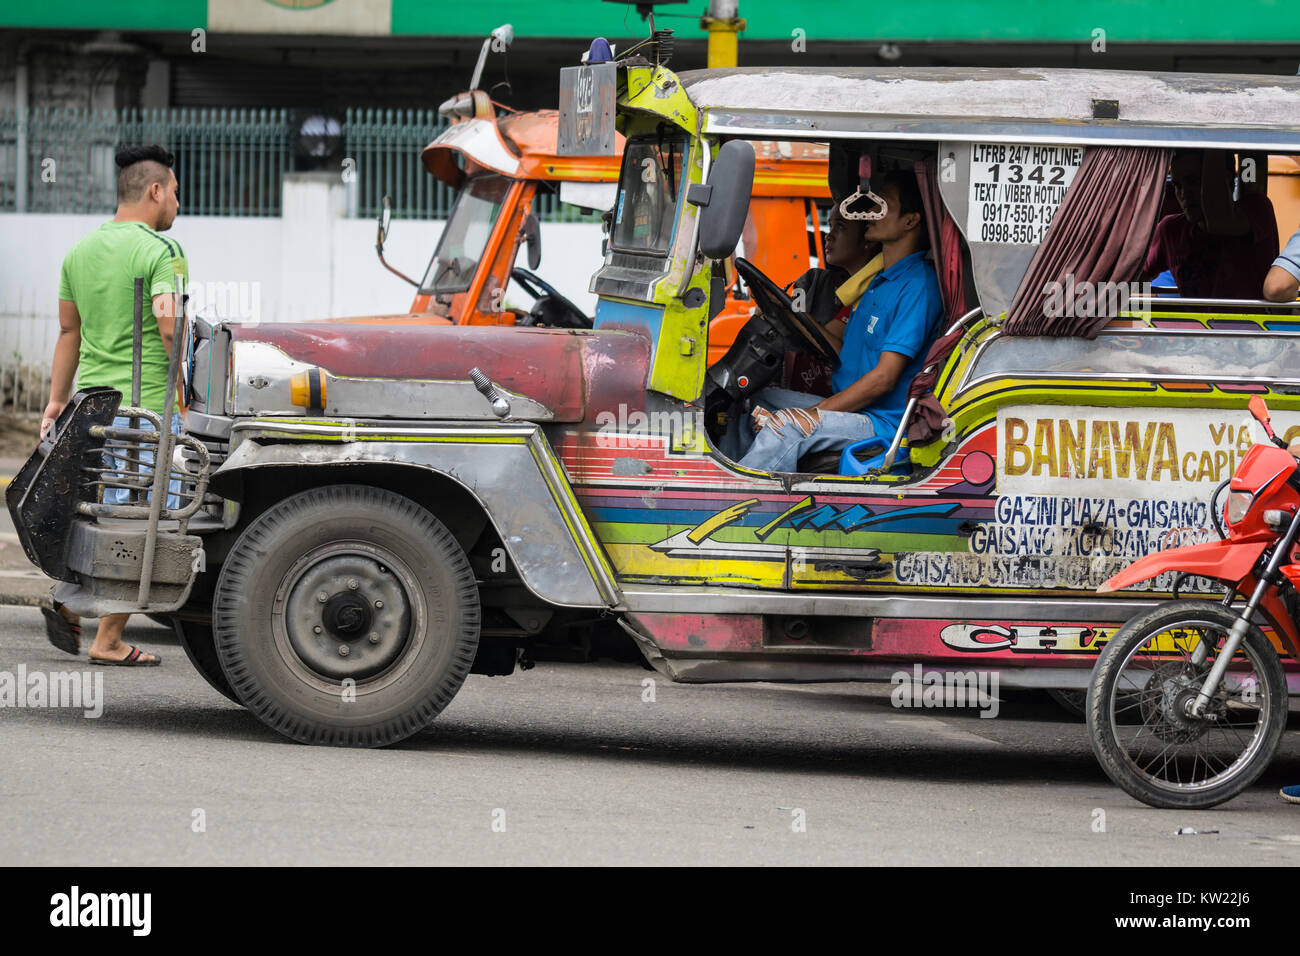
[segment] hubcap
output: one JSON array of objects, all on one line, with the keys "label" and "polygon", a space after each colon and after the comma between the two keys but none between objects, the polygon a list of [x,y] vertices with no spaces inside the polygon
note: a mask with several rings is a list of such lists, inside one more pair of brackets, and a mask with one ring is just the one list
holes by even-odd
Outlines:
[{"label": "hubcap", "polygon": [[304,566],[287,589],[284,618],[289,646],[307,669],[333,682],[349,678],[360,681],[378,676],[400,658],[411,637],[411,611],[408,596],[397,575],[373,555],[355,552],[334,553]]}]

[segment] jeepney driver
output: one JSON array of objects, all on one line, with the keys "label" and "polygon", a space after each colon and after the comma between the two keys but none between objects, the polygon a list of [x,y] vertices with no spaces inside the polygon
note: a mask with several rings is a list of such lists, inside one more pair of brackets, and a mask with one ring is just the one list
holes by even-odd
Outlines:
[{"label": "jeepney driver", "polygon": [[737,462],[744,467],[767,472],[794,472],[802,455],[840,449],[851,443],[877,435],[893,437],[901,421],[911,380],[920,372],[941,320],[943,308],[936,272],[925,258],[924,205],[913,173],[898,169],[885,176],[880,193],[887,205],[886,216],[868,223],[864,238],[880,243],[883,269],[873,277],[846,321],[832,321],[823,328],[838,348],[841,365],[832,377],[833,393],[828,398],[771,386],[757,393],[751,419],[754,437],[742,422],[739,441],[749,445]]}]

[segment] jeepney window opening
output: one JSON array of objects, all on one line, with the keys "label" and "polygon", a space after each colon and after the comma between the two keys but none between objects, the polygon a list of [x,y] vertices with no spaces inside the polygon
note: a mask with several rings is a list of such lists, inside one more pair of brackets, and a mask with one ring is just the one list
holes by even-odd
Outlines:
[{"label": "jeepney window opening", "polygon": [[420,294],[439,296],[468,291],[513,180],[497,174],[481,174],[469,178],[458,196],[441,234],[432,260],[421,284]]},{"label": "jeepney window opening", "polygon": [[[1279,252],[1294,228],[1300,208],[1300,183],[1294,182],[1296,172],[1291,155],[1238,149],[1215,151],[1225,154],[1230,164],[1228,187],[1232,204],[1238,206],[1249,197],[1262,197],[1278,227]],[[1167,263],[1164,269],[1151,275],[1136,277],[1152,283],[1153,293],[1169,299],[1186,298],[1174,278],[1173,263]],[[1157,225],[1168,216],[1182,214],[1182,206],[1178,198],[1172,160],[1166,176],[1156,219]],[[1176,152],[1198,153],[1200,149],[1187,149]],[[1153,233],[1152,245],[1157,241]]]},{"label": "jeepney window opening", "polygon": [[682,179],[683,156],[687,146],[685,136],[661,125],[654,134],[628,139],[625,148],[609,248],[618,252],[662,258],[668,254],[673,234]]},{"label": "jeepney window opening", "polygon": [[1008,377],[1113,379],[1215,382],[1234,380],[1254,382],[1300,381],[1300,322],[1296,322],[1294,332],[1261,329],[1257,331],[1130,329],[1103,330],[1094,340],[1073,337],[1009,336],[999,332],[980,345],[958,390],[963,391],[990,380]]},{"label": "jeepney window opening", "polygon": [[[1123,304],[1131,301],[1148,324],[1152,311],[1190,311],[1220,315],[1272,311],[1259,303],[1266,273],[1293,218],[1277,213],[1274,196],[1285,205],[1291,195],[1286,183],[1270,181],[1268,153],[1235,148],[1217,150],[1098,146],[1087,148],[1077,179],[1063,198],[1011,302],[1004,332],[1014,335],[1089,336],[1132,309]],[[1200,162],[1210,171],[1216,156],[1224,161],[1221,199],[1201,192]],[[1233,233],[1227,218],[1218,229],[1208,223],[1212,207],[1249,223],[1242,233]],[[1195,191],[1179,200],[1169,182],[1180,162]],[[1180,276],[1187,288],[1178,288]]]}]

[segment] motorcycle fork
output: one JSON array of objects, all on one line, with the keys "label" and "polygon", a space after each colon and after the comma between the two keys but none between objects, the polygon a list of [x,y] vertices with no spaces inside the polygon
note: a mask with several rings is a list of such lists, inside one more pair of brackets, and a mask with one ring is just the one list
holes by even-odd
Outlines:
[{"label": "motorcycle fork", "polygon": [[[1217,690],[1231,660],[1250,626],[1251,620],[1268,589],[1274,585],[1280,566],[1290,553],[1300,530],[1300,511],[1292,519],[1282,538],[1276,545],[1264,570],[1260,575],[1256,587],[1231,628],[1223,646],[1197,696],[1188,709],[1191,717],[1202,717],[1211,697]],[[1202,640],[1192,657],[1193,663],[1203,662],[1210,649]]]}]

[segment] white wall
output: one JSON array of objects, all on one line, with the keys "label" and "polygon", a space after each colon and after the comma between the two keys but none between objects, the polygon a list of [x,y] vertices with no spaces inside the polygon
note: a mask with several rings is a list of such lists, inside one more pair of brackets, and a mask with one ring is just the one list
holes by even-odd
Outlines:
[{"label": "white wall", "polygon": [[[180,217],[168,235],[182,242],[189,261],[192,292],[212,298],[224,285],[231,293],[224,310],[209,302],[209,314],[241,314],[267,321],[295,321],[368,314],[405,313],[410,307],[414,289],[382,267],[375,256],[375,222],[342,218],[331,199],[300,194],[296,202],[287,189],[285,218]],[[0,370],[16,364],[48,367],[57,331],[57,294],[60,266],[65,253],[82,236],[98,227],[107,217],[45,214],[2,214],[0,222]],[[591,315],[596,299],[586,288],[600,261],[600,227],[589,224],[547,223],[542,226],[543,259],[538,273]],[[443,221],[393,221],[385,250],[389,262],[418,281],[422,276],[443,226]],[[530,300],[512,286],[506,301],[526,308]],[[526,252],[521,252],[516,264],[526,264]]]}]

